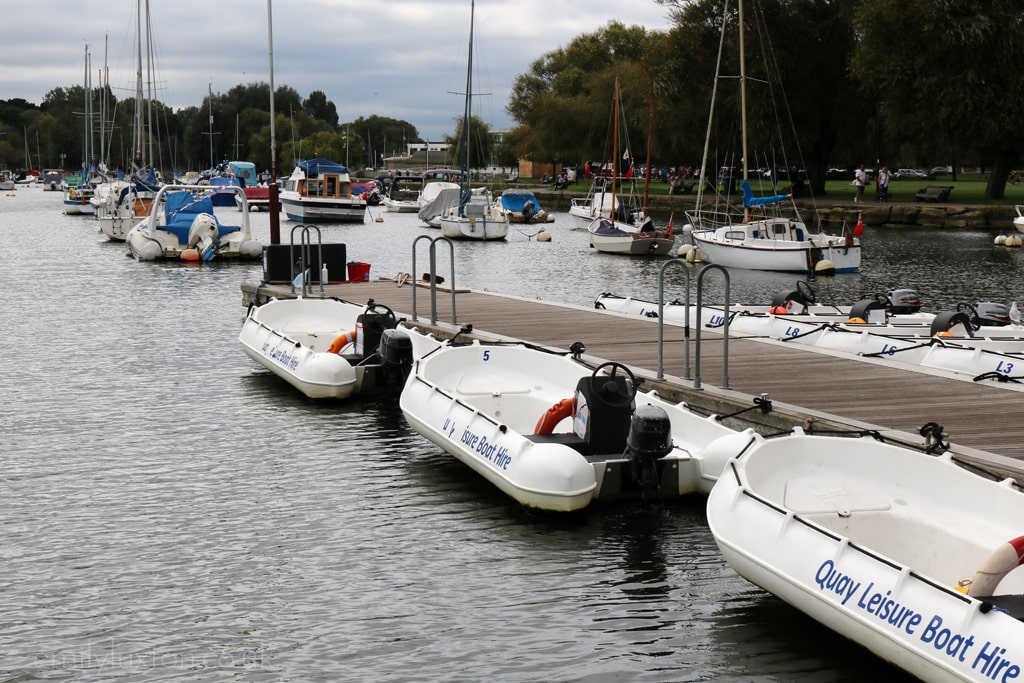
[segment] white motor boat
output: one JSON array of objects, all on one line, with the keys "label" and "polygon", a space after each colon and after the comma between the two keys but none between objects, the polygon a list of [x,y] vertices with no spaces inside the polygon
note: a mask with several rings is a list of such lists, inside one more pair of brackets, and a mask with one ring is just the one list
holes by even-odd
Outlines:
[{"label": "white motor boat", "polygon": [[505,213],[510,223],[522,223],[529,224],[554,222],[555,217],[541,207],[540,201],[532,191],[515,188],[510,188],[503,191],[499,198],[501,210]]},{"label": "white motor boat", "polygon": [[289,220],[301,223],[340,222],[364,222],[367,203],[365,198],[353,192],[349,171],[345,166],[324,158],[297,161],[296,166],[279,197],[281,205]]},{"label": "white motor boat", "polygon": [[932,682],[1017,681],[1024,670],[1024,570],[1017,569],[1024,556],[1024,495],[1008,480],[997,483],[959,467],[947,453],[939,457],[866,438],[809,436],[796,429],[794,435],[766,440],[757,435],[755,445],[730,462],[709,495],[707,509],[708,524],[724,557],[738,574],[833,630],[920,679]]},{"label": "white motor boat", "polygon": [[251,308],[241,329],[239,340],[246,355],[293,386],[309,398],[346,398],[354,394],[398,393],[402,389],[414,358],[439,345],[438,341],[409,327],[400,326],[390,308],[371,301],[364,305],[333,298],[299,298],[292,299],[273,299]]},{"label": "white motor boat", "polygon": [[668,402],[654,393],[637,392],[637,380],[627,367],[618,363],[588,364],[581,359],[583,344],[576,344],[571,355],[524,344],[456,344],[448,343],[416,360],[400,399],[401,410],[414,430],[467,465],[523,506],[543,510],[565,512],[583,509],[595,501],[662,499],[709,491],[726,461],[753,441],[751,433],[732,430],[713,417],[698,416],[685,405]]},{"label": "white motor boat", "polygon": [[[189,261],[205,261],[215,259],[259,259],[263,252],[263,245],[252,237],[249,227],[249,213],[246,209],[239,214],[240,226],[223,225],[215,213],[210,195],[205,192],[209,186],[187,185],[163,185],[153,200],[148,216],[134,226],[125,238],[131,253],[137,260],[146,261],[162,259],[175,259]],[[243,188],[234,185],[230,190],[244,197]]]}]

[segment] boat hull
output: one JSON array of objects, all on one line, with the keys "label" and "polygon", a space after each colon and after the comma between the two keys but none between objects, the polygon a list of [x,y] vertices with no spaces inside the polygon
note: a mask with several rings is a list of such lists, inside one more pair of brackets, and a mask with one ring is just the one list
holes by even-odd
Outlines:
[{"label": "boat hull", "polygon": [[340,199],[311,199],[294,196],[287,191],[280,194],[280,201],[283,209],[288,219],[297,222],[340,222],[361,223],[365,221],[366,205],[365,201],[355,197],[350,200]]},{"label": "boat hull", "polygon": [[861,248],[859,244],[847,245],[840,243],[821,246],[806,242],[784,243],[760,240],[769,244],[759,244],[757,239],[732,242],[716,239],[709,233],[695,231],[692,235],[693,242],[702,252],[705,261],[729,268],[806,274],[816,272],[818,263],[829,260],[834,266],[831,270],[836,273],[850,273],[859,271],[861,260]]},{"label": "boat hull", "polygon": [[653,238],[626,236],[622,237],[610,236],[612,237],[590,234],[590,246],[600,252],[605,253],[631,255],[666,255],[672,252],[675,243],[673,238]]},{"label": "boat hull", "polygon": [[[1003,483],[985,480],[957,466],[947,455],[941,458],[866,439],[805,436],[799,432],[793,436],[758,443],[728,465],[708,498],[708,523],[724,557],[737,573],[839,633],[921,679],[931,681],[1017,680],[1024,666],[1024,623],[990,607],[992,599],[970,597],[962,592],[992,551],[1020,534],[1019,520],[1024,516],[1024,496]],[[1005,577],[997,592],[1020,594],[1024,579],[1018,571]]]},{"label": "boat hull", "polygon": [[[623,446],[596,437],[586,442],[578,435],[580,417],[554,415],[550,432],[539,427],[539,420],[576,393],[581,378],[589,378],[594,370],[568,357],[520,345],[445,345],[415,362],[400,399],[401,410],[414,430],[477,472],[492,484],[525,507],[556,512],[578,511],[597,501],[670,498],[709,491],[725,462],[752,441],[750,433],[731,430],[714,419],[694,415],[683,405],[667,403],[655,394],[637,394],[636,406],[655,406],[665,411],[671,423],[672,448],[656,462],[650,487],[637,486],[635,463],[623,454]],[[628,421],[631,408],[623,406]]]},{"label": "boat hull", "polygon": [[508,233],[509,225],[507,219],[490,219],[486,217],[474,218],[441,216],[438,221],[443,236],[452,239],[458,239],[484,241],[498,241],[506,239]]}]

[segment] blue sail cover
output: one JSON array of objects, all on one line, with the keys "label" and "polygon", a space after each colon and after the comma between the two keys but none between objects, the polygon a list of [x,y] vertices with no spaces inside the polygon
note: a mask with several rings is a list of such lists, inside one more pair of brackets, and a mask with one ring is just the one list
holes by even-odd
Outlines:
[{"label": "blue sail cover", "polygon": [[773,205],[789,199],[790,195],[785,194],[779,195],[759,197],[754,197],[752,191],[751,187],[748,181],[744,180],[741,184],[743,192],[743,206],[749,208],[759,206]]},{"label": "blue sail cover", "polygon": [[303,161],[298,161],[296,165],[308,176],[313,176],[325,173],[348,174],[349,172],[346,167],[330,160],[320,157]]},{"label": "blue sail cover", "polygon": [[227,165],[234,176],[244,181],[243,186],[250,187],[258,184],[258,179],[254,163],[242,161],[230,161]]}]

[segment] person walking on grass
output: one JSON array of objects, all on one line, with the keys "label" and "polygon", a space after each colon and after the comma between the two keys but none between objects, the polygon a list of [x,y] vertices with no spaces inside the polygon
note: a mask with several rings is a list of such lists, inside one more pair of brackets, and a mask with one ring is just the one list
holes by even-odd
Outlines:
[{"label": "person walking on grass", "polygon": [[864,191],[868,181],[868,177],[863,164],[862,163],[855,173],[854,184],[856,188],[855,202],[863,202]]}]

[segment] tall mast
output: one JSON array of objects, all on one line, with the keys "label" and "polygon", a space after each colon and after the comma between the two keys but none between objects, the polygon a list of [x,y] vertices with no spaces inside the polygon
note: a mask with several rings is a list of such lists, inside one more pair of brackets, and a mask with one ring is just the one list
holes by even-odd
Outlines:
[{"label": "tall mast", "polygon": [[742,150],[743,180],[749,180],[748,175],[747,123],[746,91],[745,62],[744,29],[744,19],[743,4],[742,0],[738,0],[739,43],[740,65],[741,109],[742,137]]},{"label": "tall mast", "polygon": [[464,215],[464,206],[466,199],[466,189],[469,185],[468,178],[468,162],[469,130],[471,115],[472,83],[473,43],[475,4],[475,0],[471,0],[471,13],[466,90],[462,134],[462,161],[461,165],[462,175],[461,182],[462,186],[459,215]]},{"label": "tall mast", "polygon": [[137,61],[135,106],[133,136],[133,156],[131,161],[136,167],[136,172],[145,166],[145,155],[143,139],[142,107],[144,99],[143,94],[142,55],[142,36],[141,29],[142,23],[141,0],[137,0]]}]

